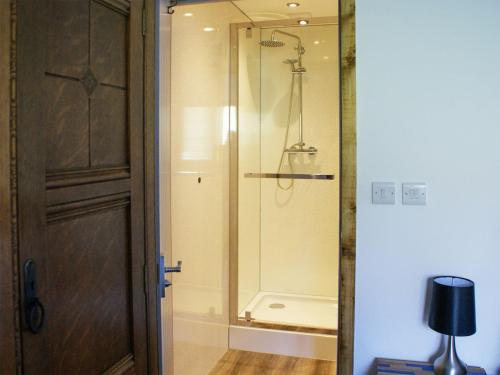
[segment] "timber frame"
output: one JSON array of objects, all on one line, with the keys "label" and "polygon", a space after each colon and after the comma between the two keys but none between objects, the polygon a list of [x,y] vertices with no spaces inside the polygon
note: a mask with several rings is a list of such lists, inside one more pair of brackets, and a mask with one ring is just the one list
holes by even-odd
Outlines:
[{"label": "timber frame", "polygon": [[340,180],[341,188],[341,205],[340,222],[341,226],[340,253],[339,304],[338,368],[338,375],[344,375],[353,374],[354,342],[355,286],[356,236],[356,181],[357,177],[356,162],[356,52],[355,25],[355,0],[339,0],[339,22],[340,30],[339,34],[340,56],[340,92],[341,104],[340,108],[341,124],[341,176]]}]

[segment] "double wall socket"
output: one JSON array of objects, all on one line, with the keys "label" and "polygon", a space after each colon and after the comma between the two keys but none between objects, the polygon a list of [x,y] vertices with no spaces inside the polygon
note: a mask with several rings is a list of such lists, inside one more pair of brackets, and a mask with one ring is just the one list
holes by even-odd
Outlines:
[{"label": "double wall socket", "polygon": [[403,205],[426,205],[427,197],[427,188],[426,184],[422,183],[403,183]]}]

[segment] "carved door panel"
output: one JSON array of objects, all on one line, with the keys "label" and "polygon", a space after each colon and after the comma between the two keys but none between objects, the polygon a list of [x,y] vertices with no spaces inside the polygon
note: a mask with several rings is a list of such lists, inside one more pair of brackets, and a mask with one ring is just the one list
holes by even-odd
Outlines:
[{"label": "carved door panel", "polygon": [[[143,69],[142,0],[17,0],[17,119],[19,263],[21,287],[22,366],[25,374],[95,374],[110,373],[145,374],[154,370],[148,368],[148,349],[144,268],[145,262],[144,229],[144,162]],[[23,268],[29,260],[36,270],[31,279],[24,279]],[[27,306],[30,292],[41,303],[30,310]],[[33,280],[35,291],[26,292]],[[42,307],[45,315],[42,326]],[[31,315],[31,327],[27,322]]]}]

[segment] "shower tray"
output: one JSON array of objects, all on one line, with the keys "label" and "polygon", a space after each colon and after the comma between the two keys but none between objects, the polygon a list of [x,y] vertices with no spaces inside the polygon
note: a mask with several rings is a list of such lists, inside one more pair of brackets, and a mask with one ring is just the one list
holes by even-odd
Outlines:
[{"label": "shower tray", "polygon": [[328,297],[270,292],[259,292],[239,314],[239,318],[245,319],[245,313],[249,312],[253,321],[257,322],[315,328],[320,328],[333,330],[337,330],[338,324],[338,303],[336,299]]}]

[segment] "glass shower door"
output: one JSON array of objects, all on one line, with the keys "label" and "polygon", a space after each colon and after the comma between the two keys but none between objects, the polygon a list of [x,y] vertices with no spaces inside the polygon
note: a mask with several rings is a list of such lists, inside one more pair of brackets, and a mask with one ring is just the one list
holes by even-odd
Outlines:
[{"label": "glass shower door", "polygon": [[[240,113],[239,122],[239,176],[238,283],[239,293],[238,308],[239,318],[252,324],[289,326],[335,333],[337,325],[339,218],[339,185],[335,178],[339,168],[338,56],[337,37],[337,24],[319,26],[262,28],[258,40],[249,40],[240,30],[239,83]],[[258,89],[256,75],[249,74],[248,60],[259,74]],[[249,51],[260,58],[249,59]],[[259,96],[259,102],[248,99]]]}]

